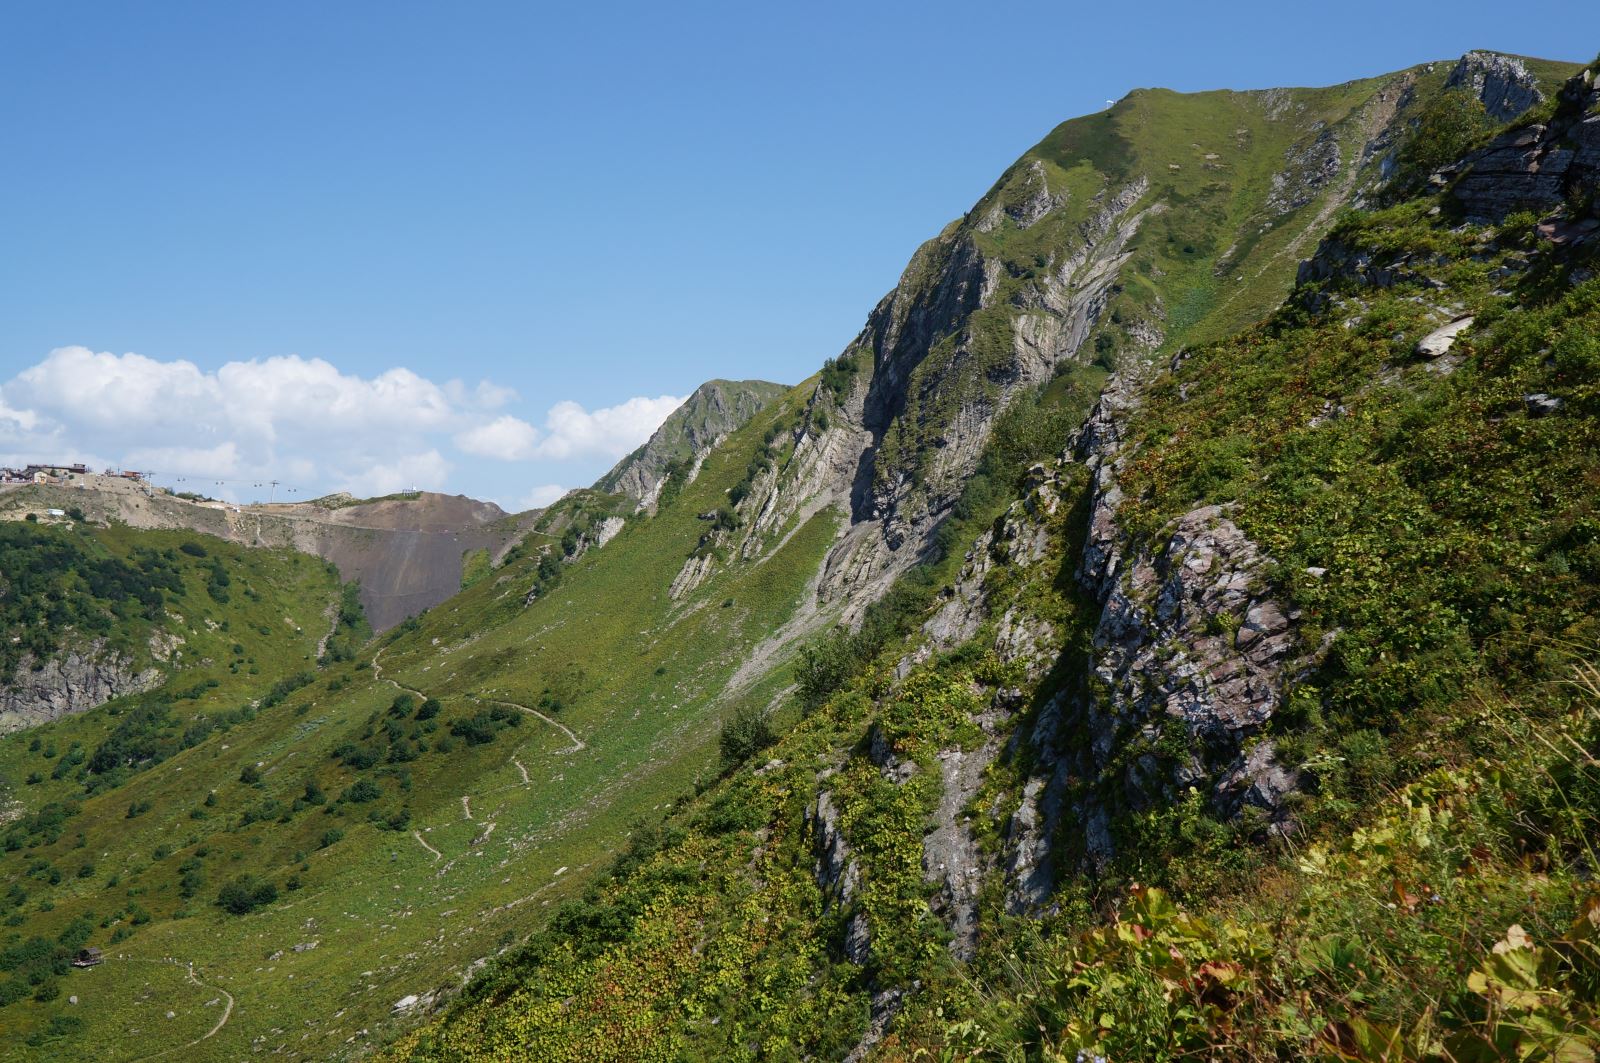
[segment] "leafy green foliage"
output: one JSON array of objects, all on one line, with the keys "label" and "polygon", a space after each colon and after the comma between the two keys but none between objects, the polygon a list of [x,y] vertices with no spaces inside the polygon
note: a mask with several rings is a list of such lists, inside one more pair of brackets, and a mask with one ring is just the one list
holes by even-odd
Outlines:
[{"label": "leafy green foliage", "polygon": [[1417,113],[1412,130],[1402,144],[1397,156],[1397,170],[1390,187],[1396,192],[1412,193],[1435,171],[1455,161],[1496,126],[1477,95],[1463,88],[1444,92],[1427,101]]},{"label": "leafy green foliage", "polygon": [[1031,1058],[1180,1058],[1226,1051],[1247,1059],[1314,1055],[1364,1062],[1592,1058],[1600,1044],[1600,898],[1573,865],[1587,861],[1600,820],[1600,773],[1585,750],[1600,737],[1600,678],[1588,664],[1576,672],[1577,697],[1566,711],[1531,719],[1514,705],[1482,705],[1475,718],[1490,756],[1430,772],[1384,801],[1368,824],[1337,841],[1312,845],[1264,887],[1204,913],[1183,909],[1160,889],[1135,887],[1115,919],[1104,926],[1020,946],[1028,959],[997,980],[977,1017],[927,1034],[971,1060],[1007,1058],[1020,1049]]},{"label": "leafy green foliage", "polygon": [[776,738],[766,714],[755,706],[743,705],[738,708],[732,718],[723,725],[719,738],[719,747],[724,771],[737,766],[774,742]]},{"label": "leafy green foliage", "polygon": [[450,732],[454,736],[464,739],[469,745],[482,745],[491,743],[504,729],[522,726],[522,716],[517,710],[503,705],[495,705],[466,718],[451,722]]},{"label": "leafy green foliage", "polygon": [[848,396],[852,387],[861,362],[854,352],[847,352],[838,357],[826,359],[821,369],[818,386],[832,395],[836,404],[842,404]]},{"label": "leafy green foliage", "polygon": [[276,886],[270,882],[251,875],[241,875],[231,880],[222,887],[217,896],[215,904],[232,915],[244,915],[277,901],[278,892]]},{"label": "leafy green foliage", "polygon": [[90,538],[61,528],[8,522],[0,525],[0,627],[14,635],[0,642],[0,682],[9,682],[24,655],[41,662],[52,655],[69,628],[90,636],[110,636],[122,622],[137,618],[148,623],[159,618],[165,594],[182,593],[181,577],[171,552],[139,549],[127,560],[109,555]]}]

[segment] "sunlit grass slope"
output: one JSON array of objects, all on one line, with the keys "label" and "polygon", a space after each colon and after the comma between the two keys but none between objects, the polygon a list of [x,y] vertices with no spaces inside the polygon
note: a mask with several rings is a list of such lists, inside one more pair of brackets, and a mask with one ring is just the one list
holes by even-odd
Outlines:
[{"label": "sunlit grass slope", "polygon": [[[530,600],[544,546],[559,555],[561,543],[536,534],[503,566],[481,574],[461,595],[347,659],[316,668],[313,645],[250,684],[221,685],[148,724],[156,693],[0,741],[0,765],[19,782],[38,764],[46,773],[75,742],[89,760],[123,725],[127,742],[169,742],[158,768],[15,785],[17,847],[0,858],[10,928],[16,1001],[0,1009],[8,1058],[99,1059],[140,1058],[179,1040],[191,1058],[235,1059],[261,1044],[306,1059],[359,1051],[402,996],[457,989],[474,961],[523,936],[625,845],[631,825],[681,801],[713,770],[720,723],[742,705],[767,706],[787,681],[783,667],[743,690],[727,683],[752,650],[792,614],[842,518],[828,510],[774,531],[748,559],[724,557],[715,575],[676,601],[667,592],[706,531],[773,424],[794,425],[803,389],[731,436],[652,518],[634,517],[617,537],[570,562]],[[56,947],[94,945],[109,957],[101,967],[64,974],[27,950],[34,938]],[[335,595],[331,582],[320,597],[304,594],[302,610],[317,614]],[[188,742],[182,737],[202,715],[219,725]],[[226,886],[242,915],[218,906]]]}]

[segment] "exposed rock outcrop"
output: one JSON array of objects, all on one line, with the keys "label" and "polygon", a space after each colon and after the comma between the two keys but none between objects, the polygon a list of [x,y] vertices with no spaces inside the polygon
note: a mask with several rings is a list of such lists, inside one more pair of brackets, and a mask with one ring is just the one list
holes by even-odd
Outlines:
[{"label": "exposed rock outcrop", "polygon": [[[1060,690],[1040,712],[1030,732],[1017,739],[1033,744],[1036,766],[1010,824],[1005,853],[1011,909],[1032,910],[1046,903],[1059,869],[1055,841],[1066,823],[1077,837],[1070,847],[1092,866],[1103,866],[1116,847],[1109,825],[1116,811],[1176,802],[1193,788],[1223,817],[1254,806],[1269,833],[1293,829],[1286,798],[1299,783],[1297,768],[1279,763],[1264,729],[1281,705],[1288,684],[1314,666],[1325,646],[1305,647],[1298,635],[1299,614],[1276,597],[1266,578],[1271,562],[1220,506],[1202,506],[1175,519],[1152,544],[1129,540],[1117,515],[1124,500],[1116,475],[1126,455],[1122,425],[1138,402],[1135,381],[1115,380],[1078,438],[1077,454],[1093,474],[1089,526],[1076,578],[1099,606],[1085,688]],[[1071,786],[1071,780],[1096,780],[1094,786]]]},{"label": "exposed rock outcrop", "polygon": [[1482,102],[1488,115],[1502,122],[1511,121],[1544,100],[1536,79],[1521,60],[1511,56],[1491,52],[1473,51],[1461,56],[1447,80],[1447,88],[1468,90]]},{"label": "exposed rock outcrop", "polygon": [[1347,280],[1363,286],[1378,288],[1388,288],[1402,283],[1427,281],[1426,275],[1413,267],[1411,256],[1406,253],[1384,255],[1367,248],[1353,247],[1341,241],[1329,239],[1322,242],[1312,257],[1301,262],[1297,271],[1296,284],[1307,285],[1333,280]]},{"label": "exposed rock outcrop", "polygon": [[925,877],[939,887],[930,905],[952,930],[951,952],[959,958],[970,958],[976,951],[978,932],[978,897],[989,862],[984,856],[965,810],[981,786],[985,769],[996,759],[1001,747],[1000,739],[992,732],[1000,714],[991,712],[980,721],[985,726],[986,738],[975,750],[955,748],[940,751],[937,757],[942,791],[932,829],[923,836],[923,860]]},{"label": "exposed rock outcrop", "polygon": [[65,650],[39,664],[30,654],[23,657],[12,680],[0,688],[0,733],[22,729],[93,708],[113,698],[151,689],[161,681],[163,672],[154,667],[140,669],[125,655],[109,650],[103,640],[96,640],[84,646]]},{"label": "exposed rock outcrop", "polygon": [[[844,594],[863,603],[919,559],[978,461],[998,413],[1017,392],[1046,382],[1057,364],[1078,354],[1096,324],[1140,224],[1161,206],[1136,209],[1149,184],[1141,178],[1098,196],[1072,247],[1010,300],[1009,356],[986,373],[987,386],[975,387],[968,366],[979,339],[971,323],[974,313],[994,306],[1002,264],[979,247],[971,233],[954,227],[919,251],[900,286],[876,308],[852,349],[876,367],[843,408],[848,423],[838,431],[857,447],[850,504],[853,528],[831,555],[820,592],[824,600]],[[930,446],[910,441],[937,438]]]},{"label": "exposed rock outcrop", "polygon": [[1453,183],[1451,193],[1471,220],[1482,223],[1498,222],[1517,210],[1551,211],[1595,188],[1600,179],[1600,92],[1593,69],[1573,77],[1559,93],[1557,111],[1547,124],[1530,124],[1508,131],[1433,177],[1439,186]]},{"label": "exposed rock outcrop", "polygon": [[652,510],[670,472],[676,469],[686,469],[702,459],[722,439],[747,422],[769,403],[787,392],[787,386],[757,380],[743,381],[713,380],[701,385],[668,417],[645,444],[623,459],[595,485],[600,490],[624,494],[635,500],[638,510]]},{"label": "exposed rock outcrop", "polygon": [[1283,214],[1309,204],[1341,174],[1342,156],[1337,133],[1332,128],[1324,128],[1309,142],[1293,145],[1285,155],[1286,168],[1272,176],[1272,190],[1267,201],[1267,207],[1272,213]]},{"label": "exposed rock outcrop", "polygon": [[865,964],[870,955],[870,935],[865,912],[852,907],[858,887],[859,869],[839,824],[839,814],[833,803],[831,793],[825,789],[819,792],[815,801],[806,811],[805,822],[815,857],[815,875],[828,909],[848,912],[844,948],[846,956],[855,964]]},{"label": "exposed rock outcrop", "polygon": [[1300,615],[1275,600],[1264,579],[1268,560],[1218,506],[1205,506],[1179,517],[1158,550],[1133,553],[1126,568],[1084,572],[1085,581],[1104,590],[1104,607],[1094,636],[1096,693],[1088,707],[1094,757],[1101,766],[1110,762],[1115,743],[1136,726],[1153,742],[1169,720],[1183,727],[1190,753],[1153,795],[1141,776],[1161,770],[1153,758],[1137,763],[1127,779],[1130,801],[1137,805],[1163,793],[1170,797],[1196,785],[1227,815],[1247,802],[1269,813],[1275,830],[1288,827],[1283,798],[1296,785],[1296,771],[1273,762],[1269,740],[1258,741],[1246,755],[1245,739],[1257,735],[1280,705],[1286,680],[1305,667],[1295,632]]},{"label": "exposed rock outcrop", "polygon": [[1419,340],[1415,347],[1415,352],[1418,357],[1426,359],[1434,359],[1442,357],[1450,351],[1459,335],[1473,324],[1474,318],[1470,316],[1461,316],[1435,329]]}]

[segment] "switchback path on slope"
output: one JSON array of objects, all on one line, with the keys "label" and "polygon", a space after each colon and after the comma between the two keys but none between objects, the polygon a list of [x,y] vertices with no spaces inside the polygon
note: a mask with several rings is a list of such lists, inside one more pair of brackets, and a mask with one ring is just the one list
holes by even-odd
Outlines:
[{"label": "switchback path on slope", "polygon": [[557,754],[565,755],[581,751],[587,748],[586,744],[568,727],[547,715],[533,708],[516,703],[502,700],[475,696],[470,696],[473,701],[486,704],[499,705],[516,709],[534,716],[562,732],[573,743],[570,747],[556,751]]},{"label": "switchback path on slope", "polygon": [[[586,743],[568,727],[540,711],[524,705],[499,699],[466,695],[470,700],[484,704],[499,705],[519,710],[538,718],[548,725],[562,732],[572,744],[569,748],[556,751],[559,755],[578,752],[587,748]],[[383,647],[374,653],[372,660],[373,677],[389,684],[398,690],[423,699],[429,696],[423,691],[408,687],[391,678],[382,676],[381,655],[388,647]]]},{"label": "switchback path on slope", "polygon": [[431,846],[423,837],[420,830],[415,830],[411,833],[421,846],[432,854],[435,860],[443,859],[443,854],[438,850]]},{"label": "switchback path on slope", "polygon": [[408,687],[391,678],[385,678],[382,674],[382,667],[380,661],[382,654],[388,647],[383,647],[374,653],[372,660],[373,677],[389,684],[398,690],[426,700],[427,696],[423,691]]},{"label": "switchback path on slope", "polygon": [[[170,1055],[171,1053],[191,1048],[212,1037],[222,1030],[228,1022],[235,1004],[233,995],[219,986],[209,985],[201,981],[195,971],[194,963],[190,961],[185,965],[188,980],[198,987],[217,991],[224,999],[224,1007],[221,1016],[205,1034],[185,1044],[170,1047],[149,1055],[138,1057],[135,1063],[143,1063]],[[118,961],[126,962],[170,963],[176,965],[179,961],[171,959],[153,959],[119,956]]]}]

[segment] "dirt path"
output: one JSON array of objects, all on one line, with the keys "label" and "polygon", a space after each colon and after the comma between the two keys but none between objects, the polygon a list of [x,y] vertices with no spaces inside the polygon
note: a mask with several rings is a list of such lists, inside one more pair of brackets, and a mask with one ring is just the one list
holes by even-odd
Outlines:
[{"label": "dirt path", "polygon": [[419,829],[412,832],[414,837],[421,846],[432,854],[435,860],[443,859],[442,853],[430,845],[423,837]]},{"label": "dirt path", "polygon": [[330,625],[326,633],[321,636],[317,645],[315,659],[320,662],[325,656],[327,644],[337,632],[339,624],[341,596],[337,592],[323,612],[324,618],[328,620]]},{"label": "dirt path", "polygon": [[523,764],[516,757],[512,757],[511,761],[520,773],[523,785],[526,785],[530,783],[529,773]]},{"label": "dirt path", "polygon": [[[150,1055],[138,1057],[137,1063],[146,1063],[195,1046],[212,1037],[222,1030],[230,1020],[235,1004],[235,999],[232,994],[218,986],[206,984],[197,976],[193,962],[185,964],[188,980],[197,987],[218,992],[224,1000],[224,1007],[221,1016],[205,1034],[183,1045],[173,1046]],[[133,957],[117,957],[122,962],[176,963],[179,961],[167,959],[158,960]]]},{"label": "dirt path", "polygon": [[520,704],[497,699],[472,697],[477,702],[514,708],[536,717],[552,727],[560,730],[573,744],[569,747],[555,752],[559,754],[568,754],[577,752],[587,748],[586,744],[571,730],[563,724],[539,711]]},{"label": "dirt path", "polygon": [[401,692],[409,693],[426,701],[427,695],[422,691],[407,687],[393,679],[383,677],[380,661],[382,654],[388,647],[382,647],[373,655],[372,663],[373,677],[389,684]]},{"label": "dirt path", "polygon": [[[568,727],[540,711],[524,705],[503,700],[469,695],[470,700],[484,704],[499,705],[520,710],[539,719],[548,725],[562,732],[572,744],[569,748],[555,751],[559,754],[570,754],[586,749],[586,744]],[[428,696],[425,692],[408,687],[394,680],[383,676],[380,660],[385,647],[375,653],[372,660],[373,677],[389,684],[402,692],[408,693],[425,700]]]},{"label": "dirt path", "polygon": [[229,1021],[235,1002],[233,996],[225,990],[217,986],[209,986],[198,979],[192,962],[188,966],[188,979],[197,986],[206,989],[214,989],[225,998],[223,1013],[209,1031],[188,1045],[182,1046],[186,1048],[194,1046],[218,1033]]}]

